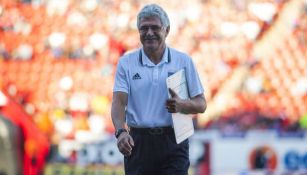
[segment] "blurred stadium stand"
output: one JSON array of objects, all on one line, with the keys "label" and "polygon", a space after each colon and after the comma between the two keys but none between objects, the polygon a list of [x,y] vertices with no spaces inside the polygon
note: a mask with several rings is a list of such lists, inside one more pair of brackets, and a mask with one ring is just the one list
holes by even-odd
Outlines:
[{"label": "blurred stadium stand", "polygon": [[[0,89],[8,98],[25,111],[29,119],[47,139],[52,146],[60,147],[65,140],[73,140],[82,143],[98,142],[113,134],[114,129],[111,123],[110,111],[114,74],[118,58],[127,51],[139,47],[137,28],[135,24],[137,12],[142,5],[151,1],[117,0],[34,0],[30,1],[0,0]],[[197,126],[198,130],[207,129],[217,129],[231,131],[241,131],[275,129],[279,131],[300,131],[307,128],[307,15],[307,2],[303,0],[235,0],[228,1],[216,0],[192,0],[188,2],[156,0],[156,2],[164,6],[171,17],[171,32],[167,41],[170,45],[190,54],[195,62],[206,90],[206,97],[208,101],[208,109],[206,113],[198,116]],[[63,153],[64,157],[55,159],[68,162],[76,159],[72,153]],[[1,106],[0,114],[5,113]],[[13,117],[6,114],[7,118]]]}]

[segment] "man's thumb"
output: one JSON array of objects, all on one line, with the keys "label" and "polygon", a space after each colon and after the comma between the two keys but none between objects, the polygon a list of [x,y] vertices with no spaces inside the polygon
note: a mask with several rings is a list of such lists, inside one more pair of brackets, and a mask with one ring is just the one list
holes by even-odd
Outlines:
[{"label": "man's thumb", "polygon": [[132,138],[129,139],[129,144],[132,146],[134,146],[134,142]]},{"label": "man's thumb", "polygon": [[171,96],[172,97],[176,97],[178,95],[174,92],[176,91],[174,91],[170,88],[169,87],[169,92]]}]

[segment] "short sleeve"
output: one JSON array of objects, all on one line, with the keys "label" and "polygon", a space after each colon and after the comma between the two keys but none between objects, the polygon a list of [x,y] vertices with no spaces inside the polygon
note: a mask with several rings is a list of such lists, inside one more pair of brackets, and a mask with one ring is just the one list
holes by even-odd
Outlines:
[{"label": "short sleeve", "polygon": [[189,93],[190,97],[194,97],[203,93],[204,93],[204,90],[201,81],[199,77],[199,75],[193,62],[191,58],[190,57],[188,64],[186,68],[186,76],[188,85]]},{"label": "short sleeve", "polygon": [[128,93],[129,89],[128,80],[127,71],[125,69],[126,66],[124,64],[124,60],[122,59],[120,59],[119,63],[118,63],[115,75],[115,80],[114,85],[113,92],[119,92],[117,91],[124,92]]}]

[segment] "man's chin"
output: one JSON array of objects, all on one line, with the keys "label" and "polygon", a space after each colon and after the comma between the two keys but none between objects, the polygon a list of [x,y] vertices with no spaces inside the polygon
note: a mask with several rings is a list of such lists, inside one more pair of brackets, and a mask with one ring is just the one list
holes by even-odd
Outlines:
[{"label": "man's chin", "polygon": [[144,50],[146,50],[148,52],[154,52],[158,50],[158,47],[152,46],[144,46]]}]

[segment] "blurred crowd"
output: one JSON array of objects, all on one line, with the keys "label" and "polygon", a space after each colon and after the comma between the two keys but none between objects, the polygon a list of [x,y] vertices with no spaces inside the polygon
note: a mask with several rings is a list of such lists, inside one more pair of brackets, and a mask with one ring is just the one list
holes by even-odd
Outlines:
[{"label": "blurred crowd", "polygon": [[[119,57],[126,52],[140,46],[136,23],[137,12],[145,4],[151,2],[146,0],[34,0],[0,0],[0,90],[14,98],[14,100],[21,104],[43,133],[45,133],[53,144],[59,144],[65,140],[76,140],[83,143],[99,141],[105,135],[113,134],[110,111],[114,73]],[[306,62],[307,32],[307,1],[298,0],[299,11],[294,20],[284,22],[288,30],[272,38],[266,38],[267,33],[278,29],[277,24],[281,19],[281,14],[292,0],[211,0],[169,1],[156,0],[167,10],[171,19],[171,32],[167,41],[169,45],[190,54],[196,64],[206,91],[205,93],[209,104],[214,103],[212,109],[220,112],[216,114],[204,114],[198,125],[198,129],[215,128],[229,131],[234,130],[246,131],[250,129],[267,129],[298,130],[307,127],[307,81]],[[266,49],[275,52],[267,52],[263,48],[263,55],[255,54],[255,48],[262,45],[261,40],[271,41],[279,38]],[[290,74],[284,74],[283,69],[290,65]],[[286,83],[284,91],[279,90]]]}]

